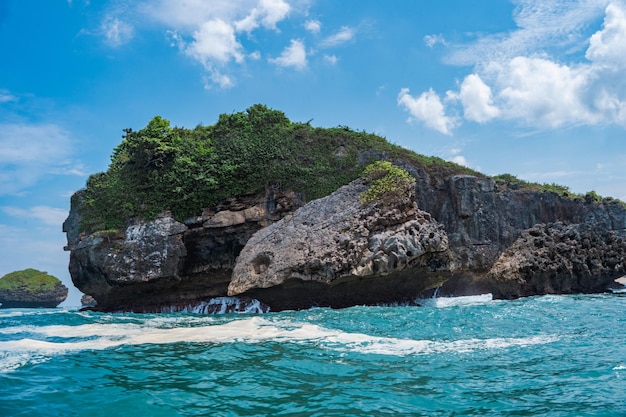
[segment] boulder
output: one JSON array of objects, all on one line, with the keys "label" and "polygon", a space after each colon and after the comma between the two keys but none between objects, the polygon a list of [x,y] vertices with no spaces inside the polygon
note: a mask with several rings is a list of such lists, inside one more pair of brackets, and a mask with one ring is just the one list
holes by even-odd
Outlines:
[{"label": "boulder", "polygon": [[414,201],[414,184],[410,185],[405,196],[389,202],[364,205],[359,202],[359,195],[368,188],[362,180],[356,180],[324,198],[312,202],[299,209],[292,215],[259,231],[249,240],[237,259],[228,290],[229,295],[246,295],[260,300],[275,310],[305,308],[313,306],[343,307],[360,304],[371,304],[412,300],[425,290],[438,286],[450,276],[448,240],[442,225],[434,220],[429,213],[419,210]]}]

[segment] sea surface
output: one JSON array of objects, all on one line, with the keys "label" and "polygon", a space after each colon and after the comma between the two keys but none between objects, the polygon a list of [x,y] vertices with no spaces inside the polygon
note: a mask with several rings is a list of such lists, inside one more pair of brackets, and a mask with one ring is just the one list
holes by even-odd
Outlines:
[{"label": "sea surface", "polygon": [[0,416],[350,416],[626,416],[626,296],[614,294],[534,297],[512,301],[492,301],[489,295],[451,299],[443,298],[425,300],[423,307],[357,307],[339,310],[325,309],[259,314],[234,313],[218,315],[186,313],[146,314],[106,314],[65,309],[0,309]]}]

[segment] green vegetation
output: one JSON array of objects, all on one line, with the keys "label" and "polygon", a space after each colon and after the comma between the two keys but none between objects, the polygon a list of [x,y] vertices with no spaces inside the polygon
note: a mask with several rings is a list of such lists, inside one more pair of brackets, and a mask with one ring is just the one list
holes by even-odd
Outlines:
[{"label": "green vegetation", "polygon": [[599,195],[593,190],[591,191],[586,193],[585,195],[585,199],[587,202],[596,203],[602,202],[603,198]]},{"label": "green vegetation", "polygon": [[14,290],[20,288],[28,292],[33,293],[45,290],[53,290],[57,284],[61,282],[59,279],[44,272],[29,268],[24,270],[12,272],[3,276],[0,280],[0,290]]},{"label": "green vegetation", "polygon": [[388,201],[392,201],[405,195],[409,187],[415,180],[408,172],[398,167],[387,161],[377,161],[367,166],[364,171],[363,176],[366,182],[369,186],[368,190],[361,193],[358,200],[362,204],[367,204],[380,201],[384,203]]},{"label": "green vegetation", "polygon": [[179,221],[200,214],[203,208],[213,206],[230,197],[252,193],[261,194],[269,187],[278,186],[298,192],[308,201],[325,196],[360,176],[368,163],[378,159],[395,160],[401,159],[425,170],[431,175],[445,177],[456,174],[483,175],[467,168],[433,157],[426,157],[390,143],[380,136],[364,132],[358,132],[344,126],[333,128],[316,128],[307,123],[293,123],[281,112],[256,103],[244,112],[221,115],[214,126],[198,126],[193,129],[171,127],[169,121],[158,116],[151,120],[146,127],[138,131],[125,129],[122,143],[114,149],[108,171],[90,176],[82,196],[81,210],[83,231],[111,230],[123,228],[125,220],[133,217],[152,218],[164,210],[170,210]]},{"label": "green vegetation", "polygon": [[503,185],[513,189],[519,189],[537,192],[553,193],[565,198],[582,199],[582,195],[571,192],[569,187],[552,183],[550,184],[546,183],[542,184],[538,183],[524,181],[510,174],[502,174],[493,177],[497,184],[502,186]]}]

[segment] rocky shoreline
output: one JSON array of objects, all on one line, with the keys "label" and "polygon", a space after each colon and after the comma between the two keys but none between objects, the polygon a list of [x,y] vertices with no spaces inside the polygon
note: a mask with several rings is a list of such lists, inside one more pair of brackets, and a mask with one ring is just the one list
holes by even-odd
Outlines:
[{"label": "rocky shoreline", "polygon": [[216,297],[239,296],[257,299],[273,311],[318,306],[343,307],[358,305],[409,301],[440,287],[440,295],[473,295],[491,291],[495,298],[509,299],[538,294],[594,293],[604,291],[626,272],[626,208],[616,200],[598,202],[566,198],[553,193],[522,190],[499,185],[492,179],[466,175],[438,178],[402,160],[392,161],[417,179],[405,197],[386,205],[361,205],[357,195],[367,187],[359,179],[328,196],[305,205],[295,192],[269,188],[264,195],[236,197],[181,224],[166,213],[151,221],[130,223],[124,232],[80,233],[80,192],[64,225],[70,253],[70,273],[77,288],[94,298],[100,311],[160,311],[163,307],[205,302]]}]

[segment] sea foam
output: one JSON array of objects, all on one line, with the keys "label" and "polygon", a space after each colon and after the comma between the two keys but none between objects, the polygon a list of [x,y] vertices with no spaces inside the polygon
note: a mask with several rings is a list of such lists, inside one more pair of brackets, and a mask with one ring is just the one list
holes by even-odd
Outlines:
[{"label": "sea foam", "polygon": [[203,325],[184,323],[183,327],[171,327],[171,323],[155,320],[147,320],[143,323],[97,323],[74,326],[60,325],[36,327],[24,326],[11,329],[14,334],[28,334],[25,338],[0,342],[0,357],[3,363],[0,370],[8,371],[27,363],[32,363],[55,355],[90,350],[101,350],[130,345],[188,343],[218,344],[229,343],[260,343],[267,342],[290,343],[309,343],[325,349],[357,353],[401,356],[434,354],[448,352],[462,353],[485,349],[504,349],[514,346],[524,346],[551,343],[557,339],[551,336],[538,336],[519,338],[497,338],[479,339],[475,338],[450,341],[420,340],[375,336],[332,329],[309,323],[296,323],[289,321],[270,321],[258,316],[219,324],[210,322]]}]

